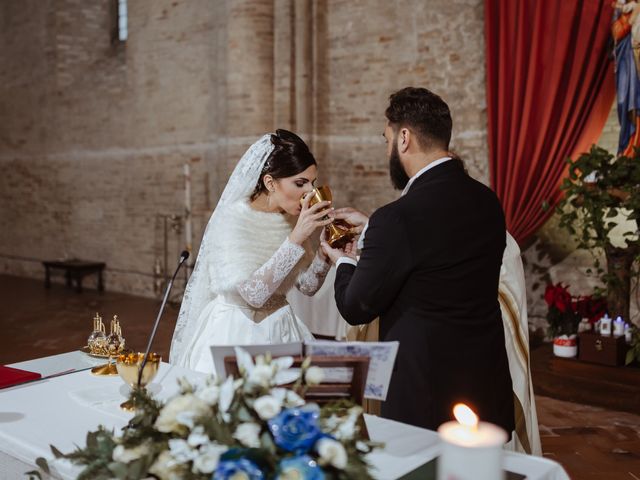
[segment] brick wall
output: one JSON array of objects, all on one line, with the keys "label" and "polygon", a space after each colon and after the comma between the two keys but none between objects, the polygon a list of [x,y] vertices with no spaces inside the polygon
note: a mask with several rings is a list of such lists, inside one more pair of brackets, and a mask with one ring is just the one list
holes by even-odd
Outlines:
[{"label": "brick wall", "polygon": [[[235,162],[257,135],[278,127],[294,129],[309,141],[320,164],[321,178],[333,187],[337,200],[369,211],[396,197],[390,186],[382,136],[388,94],[407,85],[426,86],[441,95],[451,105],[454,121],[453,147],[466,161],[471,174],[485,183],[488,179],[484,72],[483,9],[481,0],[410,0],[400,7],[385,0],[333,0],[325,2],[306,0],[137,0],[129,2],[129,38],[124,46],[111,44],[112,3],[78,0],[25,0],[0,2],[0,169],[0,272],[41,278],[41,260],[72,256],[107,261],[107,289],[154,296],[153,268],[164,256],[164,217],[183,214],[184,195],[183,164],[191,164],[194,238],[198,244],[205,223]],[[183,246],[183,235],[169,228],[167,240],[170,266]]]}]

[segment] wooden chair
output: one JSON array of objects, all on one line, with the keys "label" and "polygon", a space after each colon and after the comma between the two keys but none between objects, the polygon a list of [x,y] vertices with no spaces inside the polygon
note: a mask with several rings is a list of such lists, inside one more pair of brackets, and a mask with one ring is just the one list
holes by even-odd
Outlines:
[{"label": "wooden chair", "polygon": [[[343,399],[351,399],[355,404],[364,405],[364,394],[370,358],[365,356],[311,356],[311,365],[325,369],[332,368],[344,368],[353,369],[350,381],[346,383],[322,383],[318,385],[308,387],[305,396],[305,400],[321,404]],[[235,377],[239,377],[239,371],[235,356],[226,356],[224,360],[226,373]],[[305,357],[296,356],[292,368],[300,368]],[[291,386],[290,384],[283,387]]]}]

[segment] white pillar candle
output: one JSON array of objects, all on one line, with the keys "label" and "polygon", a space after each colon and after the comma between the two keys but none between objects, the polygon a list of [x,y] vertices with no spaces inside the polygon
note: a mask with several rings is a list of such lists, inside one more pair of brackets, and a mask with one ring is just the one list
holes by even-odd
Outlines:
[{"label": "white pillar candle", "polygon": [[507,433],[499,427],[487,422],[478,422],[477,416],[465,405],[459,404],[454,407],[454,415],[458,421],[445,422],[438,429],[441,442],[441,453],[438,461],[437,480],[500,480],[505,478],[502,466],[503,445],[507,440]]},{"label": "white pillar candle", "polygon": [[613,334],[615,337],[619,337],[624,335],[624,329],[625,323],[619,315],[613,323]]}]

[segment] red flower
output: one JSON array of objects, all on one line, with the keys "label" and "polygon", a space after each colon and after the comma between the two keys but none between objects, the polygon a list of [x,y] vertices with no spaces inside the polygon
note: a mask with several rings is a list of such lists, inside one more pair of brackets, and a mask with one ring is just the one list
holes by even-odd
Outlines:
[{"label": "red flower", "polygon": [[549,307],[554,307],[563,313],[572,308],[572,297],[568,291],[568,287],[563,287],[561,283],[554,285],[548,285],[545,291],[544,299]]}]

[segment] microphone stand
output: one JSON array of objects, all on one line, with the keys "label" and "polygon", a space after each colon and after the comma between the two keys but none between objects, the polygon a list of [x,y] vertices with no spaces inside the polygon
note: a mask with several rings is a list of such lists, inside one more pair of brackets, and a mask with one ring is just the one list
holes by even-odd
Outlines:
[{"label": "microphone stand", "polygon": [[137,386],[138,390],[140,387],[143,371],[147,362],[151,347],[163,312],[171,289],[174,281],[181,267],[189,256],[189,252],[185,249],[181,254],[178,265],[170,281],[167,286],[161,306],[154,324],[152,332],[147,345],[143,360],[138,371]]}]

